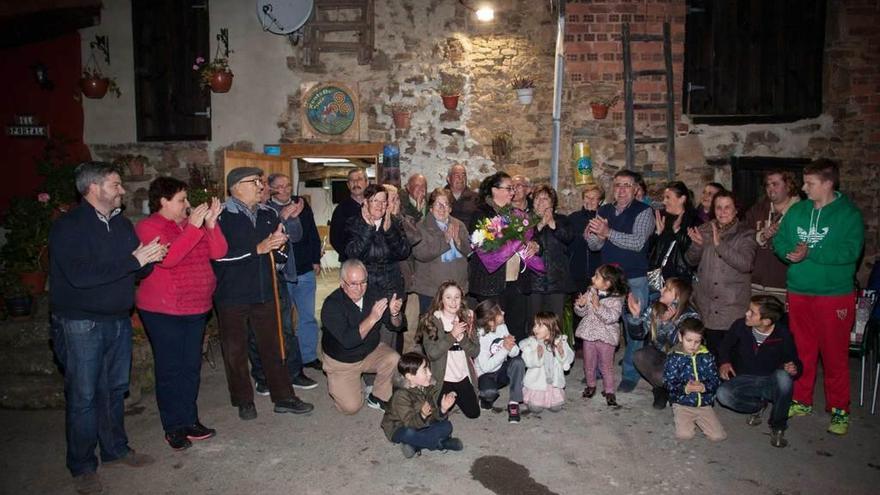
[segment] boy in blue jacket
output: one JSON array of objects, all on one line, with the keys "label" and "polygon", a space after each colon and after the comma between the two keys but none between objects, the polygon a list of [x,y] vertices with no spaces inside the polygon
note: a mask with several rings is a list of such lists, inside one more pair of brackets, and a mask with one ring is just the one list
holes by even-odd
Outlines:
[{"label": "boy in blue jacket", "polygon": [[679,342],[667,358],[664,370],[665,383],[673,408],[676,438],[687,441],[695,436],[695,426],[700,428],[710,441],[721,441],[726,439],[726,433],[712,408],[715,394],[720,382],[714,359],[703,344],[705,329],[700,319],[688,318],[679,325]]},{"label": "boy in blue jacket", "polygon": [[717,391],[717,399],[722,405],[738,412],[752,413],[747,424],[754,426],[760,424],[763,410],[770,401],[773,405],[769,423],[771,430],[771,446],[782,448],[788,444],[784,437],[792,396],[794,380],[800,375],[802,368],[801,362],[798,358],[794,340],[784,319],[784,304],[776,298],[768,295],[758,295],[751,298],[750,306],[744,318],[735,321],[719,347],[719,373],[724,382]]}]

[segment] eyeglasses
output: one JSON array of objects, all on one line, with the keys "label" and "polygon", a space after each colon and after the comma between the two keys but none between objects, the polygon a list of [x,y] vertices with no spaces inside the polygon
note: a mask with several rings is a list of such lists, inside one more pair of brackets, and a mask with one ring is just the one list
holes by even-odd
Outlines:
[{"label": "eyeglasses", "polygon": [[260,179],[252,179],[248,180],[242,180],[238,182],[241,183],[253,183],[255,186],[260,187],[263,185],[263,181]]},{"label": "eyeglasses", "polygon": [[374,200],[372,199],[368,201],[372,204],[379,205],[387,205],[388,201],[384,200]]},{"label": "eyeglasses", "polygon": [[367,280],[349,282],[343,279],[343,281],[342,281],[344,285],[350,288],[356,288],[363,287],[367,285]]},{"label": "eyeglasses", "polygon": [[507,186],[503,187],[499,186],[495,186],[495,188],[499,189],[503,189],[506,190],[511,193],[515,191],[515,187],[513,186]]},{"label": "eyeglasses", "polygon": [[627,189],[632,188],[635,186],[633,184],[621,183],[616,183],[612,185],[614,186],[612,187],[619,189]]}]

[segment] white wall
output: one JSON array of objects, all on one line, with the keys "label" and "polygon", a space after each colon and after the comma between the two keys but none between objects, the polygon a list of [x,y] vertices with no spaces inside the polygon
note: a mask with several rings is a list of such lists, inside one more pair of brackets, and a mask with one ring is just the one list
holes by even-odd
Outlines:
[{"label": "white wall", "polygon": [[[211,57],[216,49],[216,34],[224,27],[229,29],[230,47],[234,52],[230,58],[230,65],[235,75],[232,89],[227,94],[212,94],[212,139],[209,143],[209,152],[235,142],[246,141],[253,143],[258,152],[263,144],[276,143],[279,139],[277,123],[286,109],[287,94],[292,92],[291,73],[286,66],[286,58],[292,54],[292,48],[286,38],[263,31],[256,16],[256,2],[249,0],[210,0]],[[123,94],[119,99],[109,95],[101,100],[86,99],[84,103],[84,140],[86,144],[124,144],[137,142],[135,117],[133,45],[130,0],[105,0],[100,26],[81,30],[83,61],[87,60],[90,52],[89,43],[96,34],[109,36],[112,65],[105,70],[110,75],[115,76]]]}]

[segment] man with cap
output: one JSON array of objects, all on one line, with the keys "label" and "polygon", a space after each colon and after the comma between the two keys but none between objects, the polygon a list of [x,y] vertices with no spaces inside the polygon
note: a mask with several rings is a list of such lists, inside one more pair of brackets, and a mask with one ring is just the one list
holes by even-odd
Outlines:
[{"label": "man with cap", "polygon": [[217,282],[214,300],[218,316],[226,376],[232,404],[239,408],[239,417],[243,420],[255,419],[257,415],[247,364],[248,328],[253,328],[275,413],[309,413],[314,406],[300,400],[293,392],[289,376],[283,364],[278,329],[277,310],[273,282],[277,265],[283,265],[287,259],[283,249],[287,245],[288,237],[275,210],[259,202],[264,188],[261,168],[237,167],[227,174],[227,187],[230,194],[218,219],[219,224],[227,240],[228,250],[226,257],[213,261]]}]

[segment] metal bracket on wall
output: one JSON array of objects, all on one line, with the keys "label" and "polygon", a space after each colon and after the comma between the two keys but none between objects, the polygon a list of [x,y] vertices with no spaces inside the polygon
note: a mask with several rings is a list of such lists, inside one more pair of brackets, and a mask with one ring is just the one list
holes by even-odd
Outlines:
[{"label": "metal bracket on wall", "polygon": [[90,48],[93,50],[97,49],[103,53],[105,62],[108,65],[110,65],[110,61],[109,40],[107,36],[96,35],[94,41],[90,42]]}]

